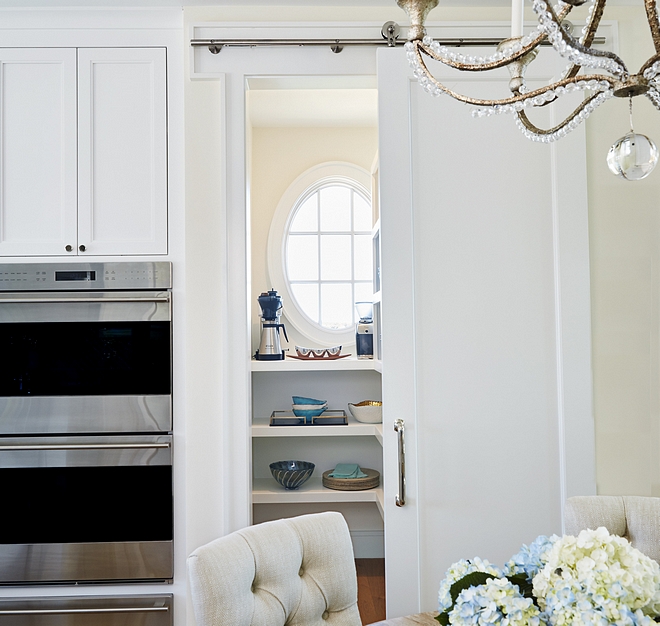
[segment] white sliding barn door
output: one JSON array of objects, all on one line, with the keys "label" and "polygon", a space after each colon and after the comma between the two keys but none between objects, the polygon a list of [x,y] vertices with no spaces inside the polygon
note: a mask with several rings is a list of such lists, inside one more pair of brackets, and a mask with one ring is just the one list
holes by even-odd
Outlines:
[{"label": "white sliding barn door", "polygon": [[[520,546],[541,534],[560,533],[562,502],[568,496],[595,492],[591,389],[588,239],[584,127],[553,146],[526,141],[509,116],[472,119],[468,108],[445,97],[431,98],[413,80],[403,50],[378,50],[381,201],[385,519],[388,617],[436,608],[438,585],[451,562],[479,555],[501,566]],[[477,94],[506,93],[507,73],[494,79],[476,74],[450,78],[452,88]],[[398,487],[397,444],[393,421],[406,420],[407,501],[404,507],[394,506]],[[543,52],[531,78],[546,81],[563,66]]]}]

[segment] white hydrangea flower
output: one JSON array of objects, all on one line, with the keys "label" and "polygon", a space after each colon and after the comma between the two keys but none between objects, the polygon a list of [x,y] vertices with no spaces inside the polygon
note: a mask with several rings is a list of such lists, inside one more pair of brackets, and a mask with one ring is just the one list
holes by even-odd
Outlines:
[{"label": "white hydrangea flower", "polygon": [[660,565],[631,546],[627,540],[610,534],[602,527],[595,530],[584,530],[577,537],[565,536],[555,542],[549,553],[547,563],[533,579],[533,592],[550,624],[554,626],[574,626],[602,624],[616,624],[620,626],[639,626],[650,623],[645,616],[658,614],[660,607]]}]

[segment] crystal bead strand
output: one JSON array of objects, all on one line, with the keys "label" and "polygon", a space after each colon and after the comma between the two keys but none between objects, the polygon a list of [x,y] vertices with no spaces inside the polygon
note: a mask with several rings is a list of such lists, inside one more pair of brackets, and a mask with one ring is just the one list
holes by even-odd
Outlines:
[{"label": "crystal bead strand", "polygon": [[645,94],[649,100],[653,103],[656,108],[660,109],[660,93],[653,87],[648,90],[649,91]]},{"label": "crystal bead strand", "polygon": [[644,71],[643,75],[645,79],[649,80],[653,80],[660,72],[660,59],[659,61],[654,62],[651,66]]},{"label": "crystal bead strand", "polygon": [[[530,106],[542,106],[551,101],[566,94],[577,90],[603,92],[611,89],[610,83],[606,80],[577,80],[564,86],[560,86],[554,89],[549,89],[545,92],[514,103],[501,104],[495,103],[490,106],[479,107],[472,114],[477,117],[494,114],[516,112]],[[436,84],[425,67],[420,63],[414,43],[408,41],[405,45],[407,57],[410,65],[413,70],[413,75],[423,89],[432,95],[438,96],[444,93],[441,87]]]},{"label": "crystal bead strand", "polygon": [[433,59],[450,64],[456,63],[477,66],[484,66],[493,63],[513,58],[524,48],[533,43],[540,33],[531,34],[524,36],[519,42],[515,42],[507,52],[497,51],[490,55],[485,57],[481,56],[465,55],[440,44],[429,36],[425,36],[422,41],[423,45],[433,53]]},{"label": "crystal bead strand", "polygon": [[542,94],[515,103],[504,105],[497,105],[490,107],[481,107],[474,109],[472,113],[473,117],[480,117],[489,116],[493,114],[517,112],[525,108],[542,106],[546,103],[556,99],[574,91],[585,91],[604,92],[611,91],[611,85],[606,81],[595,81],[597,80],[584,81],[580,80],[575,83],[570,83],[565,86],[560,86],[554,89],[550,89]]},{"label": "crystal bead strand", "polygon": [[591,101],[586,105],[582,111],[568,122],[552,133],[544,134],[534,132],[528,129],[518,117],[516,117],[516,124],[526,138],[536,142],[549,143],[553,142],[563,137],[573,130],[589,117],[592,112],[602,103],[613,96],[612,90],[608,90],[600,93]]},{"label": "crystal bead strand", "polygon": [[569,43],[565,38],[561,26],[555,22],[551,13],[547,10],[547,6],[545,0],[533,0],[533,9],[537,15],[541,27],[546,34],[548,39],[558,53],[573,63],[582,66],[606,71],[616,76],[621,77],[627,74],[626,68],[612,58],[596,56],[580,51]]}]

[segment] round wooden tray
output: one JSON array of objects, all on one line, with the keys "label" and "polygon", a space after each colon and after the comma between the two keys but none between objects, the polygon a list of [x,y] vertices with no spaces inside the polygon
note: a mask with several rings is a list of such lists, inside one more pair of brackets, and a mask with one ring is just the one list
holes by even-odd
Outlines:
[{"label": "round wooden tray", "polygon": [[380,480],[380,475],[378,471],[372,469],[361,467],[361,471],[368,475],[363,478],[348,479],[332,478],[328,476],[335,470],[328,470],[323,473],[322,478],[322,483],[324,487],[336,490],[347,491],[357,491],[371,489],[379,486]]}]

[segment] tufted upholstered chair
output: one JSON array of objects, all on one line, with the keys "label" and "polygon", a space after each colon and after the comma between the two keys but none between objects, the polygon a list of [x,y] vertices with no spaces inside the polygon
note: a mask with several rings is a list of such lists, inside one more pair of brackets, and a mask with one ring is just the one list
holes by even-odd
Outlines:
[{"label": "tufted upholstered chair", "polygon": [[612,534],[624,537],[643,553],[660,563],[660,498],[635,496],[577,496],[567,499],[564,511],[565,532],[574,536],[584,529],[594,529],[603,525]]},{"label": "tufted upholstered chair", "polygon": [[197,626],[361,626],[361,621],[357,605],[357,581],[352,546],[348,528],[341,514],[334,511],[268,522],[243,529],[198,548],[188,559],[192,598]]}]

